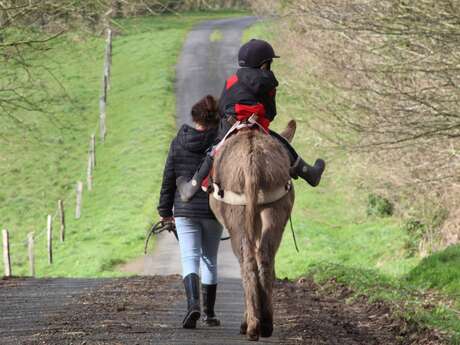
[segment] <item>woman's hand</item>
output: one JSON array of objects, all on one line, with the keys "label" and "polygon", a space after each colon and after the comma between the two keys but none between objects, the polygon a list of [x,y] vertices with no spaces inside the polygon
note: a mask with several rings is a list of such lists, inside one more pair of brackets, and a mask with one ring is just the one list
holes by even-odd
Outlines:
[{"label": "woman's hand", "polygon": [[174,217],[172,216],[168,217],[160,217],[160,221],[163,222],[173,222],[174,224]]}]

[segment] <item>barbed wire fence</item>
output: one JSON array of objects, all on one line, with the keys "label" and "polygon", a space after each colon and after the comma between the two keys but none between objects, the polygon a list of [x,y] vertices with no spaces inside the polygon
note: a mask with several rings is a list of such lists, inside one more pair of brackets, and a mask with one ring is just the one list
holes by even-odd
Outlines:
[{"label": "barbed wire fence", "polygon": [[[69,192],[65,197],[58,200],[56,208],[53,213],[47,215],[47,226],[36,232],[30,232],[24,240],[13,243],[10,242],[9,229],[2,229],[2,246],[4,270],[4,276],[9,277],[13,276],[13,263],[11,259],[13,250],[22,247],[27,247],[27,253],[29,265],[29,276],[35,276],[35,244],[46,235],[47,237],[47,244],[48,262],[51,266],[53,262],[53,225],[59,216],[60,230],[60,242],[65,242],[66,218],[65,208],[71,198],[75,198],[75,218],[80,219],[82,212],[83,194],[84,188],[83,181],[77,181],[75,190]],[[96,134],[99,129],[99,140],[103,144],[107,135],[106,115],[108,92],[110,90],[112,59],[112,51],[113,33],[107,20],[105,28],[106,37],[106,41],[101,89],[101,93],[99,96],[99,117],[90,137],[86,170],[86,183],[88,192],[93,190],[93,175],[96,165]],[[111,14],[107,12],[106,17]]]}]

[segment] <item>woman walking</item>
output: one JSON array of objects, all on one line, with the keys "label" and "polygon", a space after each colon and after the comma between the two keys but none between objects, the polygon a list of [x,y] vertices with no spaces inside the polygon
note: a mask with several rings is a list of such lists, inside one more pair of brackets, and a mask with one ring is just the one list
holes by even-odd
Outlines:
[{"label": "woman walking", "polygon": [[183,328],[195,328],[197,321],[201,316],[200,301],[200,266],[201,268],[201,287],[203,302],[203,323],[208,326],[217,326],[221,323],[216,317],[214,310],[217,285],[217,254],[222,231],[222,227],[215,218],[209,206],[207,194],[201,190],[197,192],[189,202],[183,203],[176,188],[176,178],[180,176],[192,177],[206,155],[206,151],[211,147],[216,138],[219,121],[217,102],[212,96],[208,95],[195,104],[192,108],[191,113],[194,127],[184,124],[179,130],[177,135],[171,143],[164,171],[158,211],[162,221],[168,221],[175,222],[178,236],[181,255],[183,281],[187,298],[187,312],[183,322]]}]

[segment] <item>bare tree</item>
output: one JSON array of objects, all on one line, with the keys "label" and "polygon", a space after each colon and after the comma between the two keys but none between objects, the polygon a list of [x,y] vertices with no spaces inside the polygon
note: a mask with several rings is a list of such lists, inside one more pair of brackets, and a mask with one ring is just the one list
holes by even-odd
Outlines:
[{"label": "bare tree", "polygon": [[0,116],[4,124],[13,127],[18,125],[22,126],[26,125],[16,112],[31,111],[44,112],[46,104],[50,101],[47,85],[41,76],[47,74],[49,80],[62,86],[48,66],[38,63],[36,56],[51,48],[51,42],[75,26],[93,28],[98,23],[101,12],[107,7],[103,1],[88,1],[66,0],[61,1],[51,0],[0,0],[0,64],[2,72],[0,76]]},{"label": "bare tree", "polygon": [[[285,29],[283,37],[304,63],[302,67],[295,69],[296,76],[302,75],[301,69],[306,70],[309,77],[323,90],[328,90],[329,96],[319,95],[310,88],[303,98],[312,108],[321,110],[322,117],[316,123],[325,136],[352,153],[360,152],[362,160],[377,165],[381,184],[388,193],[398,197],[399,203],[406,202],[405,209],[413,209],[413,202],[430,200],[431,209],[439,205],[453,211],[460,207],[458,193],[460,182],[460,2],[456,0],[422,0],[418,1],[398,0],[301,0],[281,3]],[[296,86],[304,89],[308,86],[289,80]],[[279,6],[279,1],[271,1],[271,7]]]},{"label": "bare tree", "polygon": [[76,27],[80,30],[85,29],[97,33],[101,24],[107,25],[107,16],[116,17],[139,15],[156,15],[166,12],[174,12],[186,9],[203,9],[227,7],[237,7],[247,5],[247,0],[230,0],[226,1],[204,0],[135,0],[131,1],[105,0],[86,1],[82,0],[0,0],[0,65],[2,72],[0,76],[0,116],[12,125],[25,125],[16,114],[17,111],[45,111],[43,106],[50,99],[46,86],[37,75],[47,70],[49,79],[59,84],[59,80],[55,78],[48,66],[37,64],[34,57],[41,52],[52,48],[51,42],[68,31]]}]

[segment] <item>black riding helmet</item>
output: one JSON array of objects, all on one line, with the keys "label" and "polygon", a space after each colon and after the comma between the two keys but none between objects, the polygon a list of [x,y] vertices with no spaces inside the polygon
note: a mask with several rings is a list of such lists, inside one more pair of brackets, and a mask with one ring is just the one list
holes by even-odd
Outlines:
[{"label": "black riding helmet", "polygon": [[256,39],[252,39],[240,47],[238,55],[238,60],[239,66],[243,67],[247,67],[258,68],[263,64],[268,61],[270,61],[274,58],[280,58],[275,53],[273,47],[267,42],[263,40]]}]

